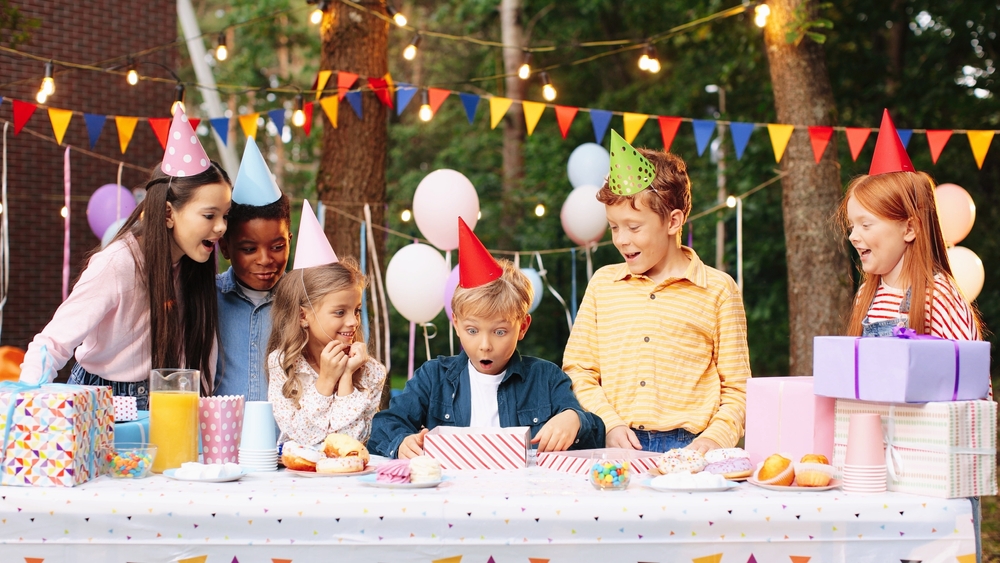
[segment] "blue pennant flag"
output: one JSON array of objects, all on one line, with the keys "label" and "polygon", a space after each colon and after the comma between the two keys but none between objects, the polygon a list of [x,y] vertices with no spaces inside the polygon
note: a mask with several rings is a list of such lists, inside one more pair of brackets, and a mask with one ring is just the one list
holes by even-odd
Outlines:
[{"label": "blue pennant flag", "polygon": [[107,118],[105,115],[89,114],[85,113],[84,116],[90,143],[90,148],[93,149],[102,131]]},{"label": "blue pennant flag", "polygon": [[735,122],[730,122],[730,128],[732,137],[736,152],[737,160],[741,159],[748,143],[750,137],[755,127],[753,123]]},{"label": "blue pennant flag", "polygon": [[362,92],[358,90],[354,91],[351,91],[346,94],[346,98],[359,119],[363,119],[362,104]]},{"label": "blue pennant flag", "polygon": [[692,120],[698,155],[701,156],[708,144],[716,127],[716,121],[712,120]]},{"label": "blue pennant flag", "polygon": [[913,129],[897,129],[897,132],[904,149],[906,149],[911,139],[913,133]]},{"label": "blue pennant flag", "polygon": [[209,120],[216,133],[224,145],[227,145],[230,118],[220,117],[218,118],[213,118]]},{"label": "blue pennant flag", "polygon": [[284,126],[285,118],[285,112],[284,108],[269,111],[268,114],[277,129],[277,134],[279,138],[282,136]]},{"label": "blue pennant flag", "polygon": [[474,120],[477,110],[480,96],[468,93],[458,93],[466,112],[469,123],[472,124]]},{"label": "blue pennant flag", "polygon": [[590,109],[590,115],[596,141],[597,144],[601,144],[606,133],[612,117],[612,112],[598,109]]},{"label": "blue pennant flag", "polygon": [[397,115],[401,115],[404,110],[408,105],[416,94],[418,89],[411,84],[403,83],[398,83],[396,86],[397,98],[396,102],[397,108]]}]

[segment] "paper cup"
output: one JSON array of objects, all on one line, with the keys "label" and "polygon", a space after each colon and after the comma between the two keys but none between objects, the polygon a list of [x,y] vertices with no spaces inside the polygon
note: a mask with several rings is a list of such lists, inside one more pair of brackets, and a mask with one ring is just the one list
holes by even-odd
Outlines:
[{"label": "paper cup", "polygon": [[272,405],[266,401],[246,401],[243,422],[243,431],[241,441],[241,447],[245,450],[276,450],[277,446],[276,425],[273,414]]},{"label": "paper cup", "polygon": [[244,398],[240,396],[219,396],[217,397],[203,397],[199,399],[199,419],[202,442],[202,453],[205,464],[238,463],[238,451],[240,447],[244,413]]},{"label": "paper cup", "polygon": [[880,414],[875,413],[855,413],[850,416],[845,464],[850,465],[872,466],[885,465],[883,438]]}]

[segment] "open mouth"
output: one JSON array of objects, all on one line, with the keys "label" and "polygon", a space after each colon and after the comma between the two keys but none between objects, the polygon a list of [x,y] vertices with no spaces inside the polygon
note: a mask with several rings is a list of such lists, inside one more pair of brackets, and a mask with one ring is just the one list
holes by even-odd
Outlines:
[{"label": "open mouth", "polygon": [[214,247],[215,243],[214,241],[206,240],[202,240],[201,243],[207,250],[211,251]]},{"label": "open mouth", "polygon": [[640,252],[636,252],[632,253],[623,253],[623,255],[627,261],[631,261],[636,259],[640,254]]},{"label": "open mouth", "polygon": [[861,258],[864,258],[871,255],[871,250],[869,249],[859,249],[859,254]]},{"label": "open mouth", "polygon": [[353,330],[352,332],[338,332],[337,335],[343,339],[348,340],[353,340],[355,332],[354,334]]},{"label": "open mouth", "polygon": [[479,361],[480,366],[482,367],[484,371],[489,369],[492,366],[493,362],[492,360],[485,359]]},{"label": "open mouth", "polygon": [[252,275],[260,280],[265,281],[271,280],[275,276],[275,272],[268,272],[264,273],[256,273]]}]

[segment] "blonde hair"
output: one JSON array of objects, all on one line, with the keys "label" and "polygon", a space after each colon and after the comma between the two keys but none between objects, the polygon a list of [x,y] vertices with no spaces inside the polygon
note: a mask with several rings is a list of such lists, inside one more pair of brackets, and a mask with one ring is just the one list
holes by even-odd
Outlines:
[{"label": "blonde hair", "polygon": [[460,318],[472,316],[487,318],[500,318],[512,322],[522,321],[526,316],[534,297],[534,289],[529,279],[508,260],[498,260],[503,272],[500,277],[486,284],[472,288],[456,288],[452,300],[452,309],[455,317]]},{"label": "blonde hair", "polygon": [[[267,351],[268,358],[273,351],[280,351],[280,365],[288,376],[282,388],[283,397],[292,399],[297,408],[302,394],[301,374],[295,372],[295,363],[304,353],[309,340],[309,331],[300,324],[302,309],[313,310],[313,306],[329,294],[352,289],[363,290],[366,286],[366,280],[353,259],[347,258],[337,263],[306,268],[284,275],[276,286],[271,312],[272,328]],[[355,342],[364,342],[360,328],[355,333]],[[359,374],[355,374],[355,386],[360,388],[358,382]]]}]

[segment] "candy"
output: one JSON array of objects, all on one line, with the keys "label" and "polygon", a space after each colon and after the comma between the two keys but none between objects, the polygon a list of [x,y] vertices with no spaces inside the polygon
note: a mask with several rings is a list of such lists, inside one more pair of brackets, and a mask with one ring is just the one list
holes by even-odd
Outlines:
[{"label": "candy", "polygon": [[623,489],[628,485],[630,477],[630,465],[628,461],[615,461],[605,460],[596,462],[590,468],[591,482],[595,487],[603,489]]},{"label": "candy", "polygon": [[105,457],[109,473],[113,478],[138,478],[145,477],[151,468],[154,456],[152,452],[141,450],[133,451],[117,451],[112,453],[108,453]]}]

